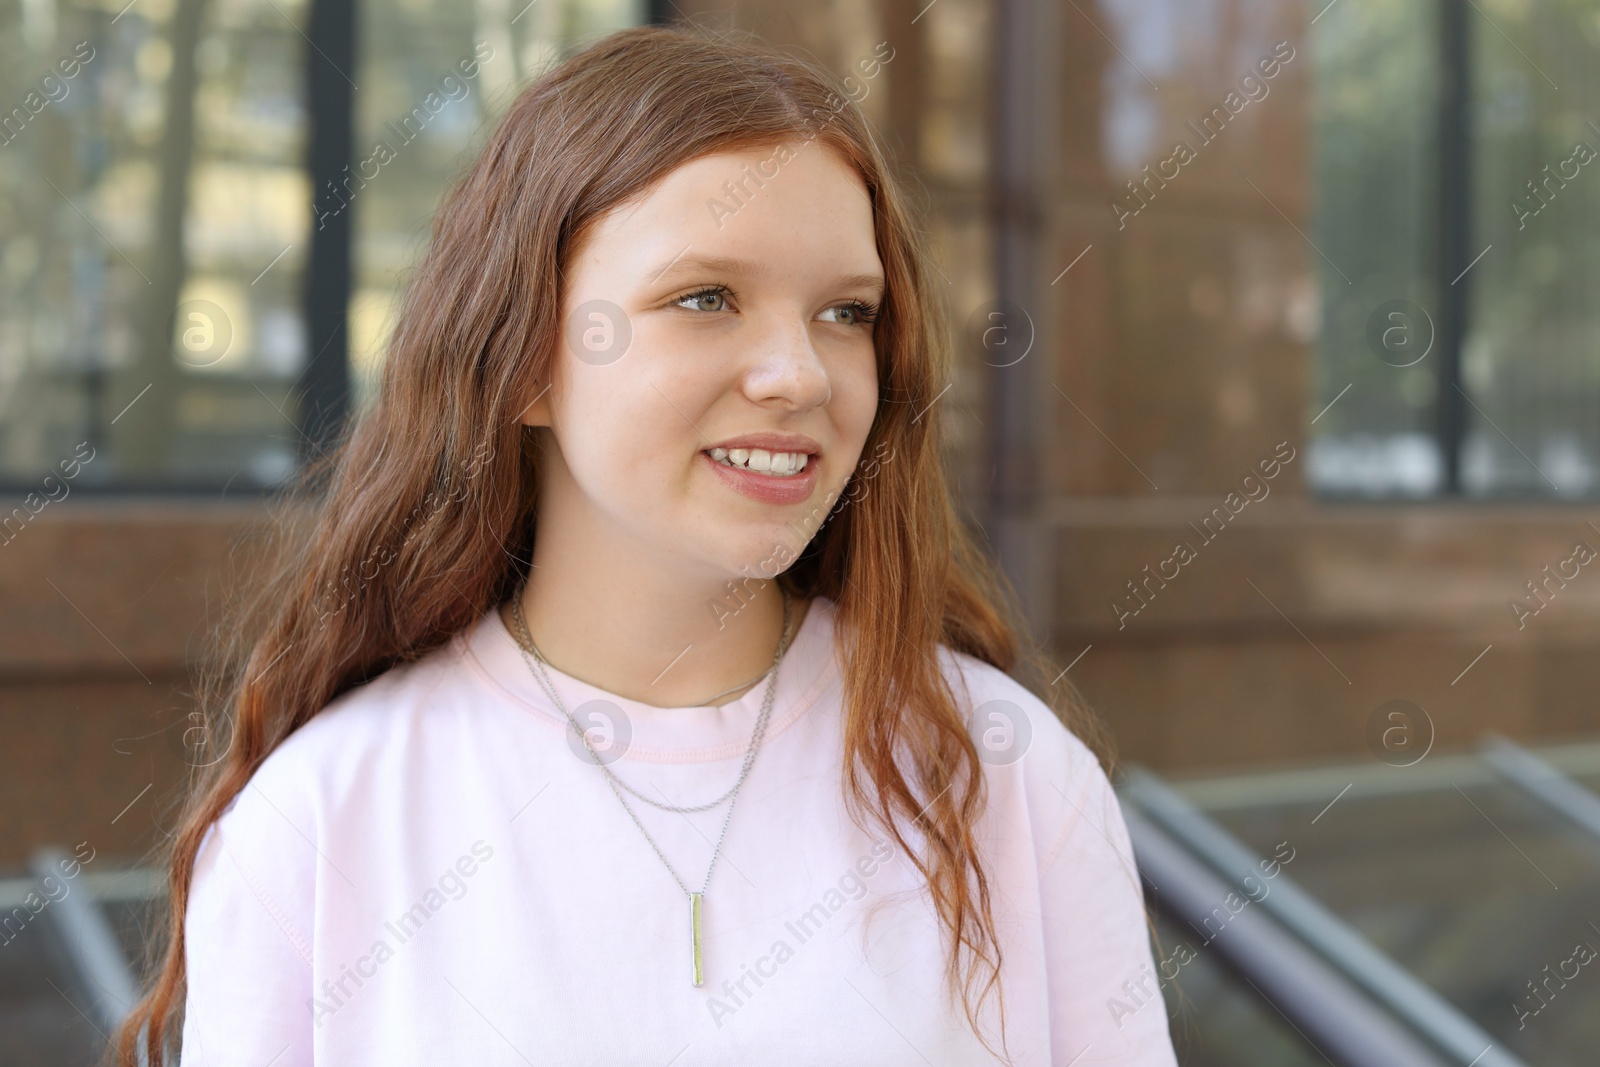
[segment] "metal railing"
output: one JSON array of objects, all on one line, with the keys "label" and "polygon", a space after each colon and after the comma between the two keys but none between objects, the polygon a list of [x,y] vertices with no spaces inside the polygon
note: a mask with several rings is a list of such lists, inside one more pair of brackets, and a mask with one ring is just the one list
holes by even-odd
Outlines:
[{"label": "metal railing", "polygon": [[1507,739],[1492,735],[1482,745],[1481,758],[1497,773],[1520,792],[1536,801],[1549,811],[1580,829],[1594,842],[1600,842],[1600,797],[1573,780],[1550,762]]},{"label": "metal railing", "polygon": [[[1365,937],[1279,871],[1266,895],[1231,919],[1228,929],[1249,914],[1244,936],[1225,948],[1219,935],[1216,946],[1251,984],[1297,1027],[1317,1034],[1345,1064],[1442,1063],[1465,1067],[1525,1067],[1523,1061],[1495,1043],[1484,1030],[1446,1000],[1371,944]],[[1157,896],[1181,921],[1210,915],[1228,892],[1246,891],[1242,875],[1257,870],[1262,858],[1150,771],[1132,767],[1120,792],[1141,867],[1167,865]],[[1385,1047],[1377,1058],[1342,1030],[1369,1025],[1373,1010],[1388,1017],[1390,1024],[1374,1028],[1368,1036]],[[1395,1036],[1397,1025],[1427,1042],[1423,1047]],[[1260,919],[1274,922],[1282,936],[1264,931]],[[1347,994],[1359,989],[1366,1005]]]}]

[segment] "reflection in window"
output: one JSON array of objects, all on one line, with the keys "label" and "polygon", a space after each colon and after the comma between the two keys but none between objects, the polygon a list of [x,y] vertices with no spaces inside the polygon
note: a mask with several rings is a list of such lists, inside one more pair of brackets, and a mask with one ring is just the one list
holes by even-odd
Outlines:
[{"label": "reflection in window", "polygon": [[[1443,490],[1447,455],[1459,454],[1462,492],[1470,496],[1592,497],[1600,492],[1600,323],[1590,295],[1600,272],[1600,253],[1593,239],[1600,200],[1600,75],[1591,58],[1600,41],[1600,16],[1592,5],[1480,3],[1465,8],[1469,96],[1469,267],[1453,280],[1440,274],[1435,254],[1445,227],[1437,177],[1440,94],[1440,5],[1422,0],[1347,0],[1314,27],[1316,88],[1317,244],[1352,280],[1323,268],[1324,329],[1318,361],[1309,471],[1314,487],[1332,494],[1426,496]],[[1443,373],[1439,350],[1423,355],[1450,285],[1465,286],[1466,319],[1458,381]],[[1460,440],[1441,438],[1437,405],[1457,389],[1467,398]],[[1349,395],[1322,414],[1316,412],[1348,386]]]},{"label": "reflection in window", "polygon": [[581,49],[600,35],[644,21],[643,0],[477,0],[472,4],[441,5],[419,0],[370,0],[363,8],[354,154],[365,182],[349,200],[355,212],[355,276],[350,311],[351,370],[357,405],[370,399],[407,276],[425,248],[434,211],[444,191],[469,163],[518,90],[560,59]]},{"label": "reflection in window", "polygon": [[[1427,309],[1438,309],[1431,276],[1433,179],[1438,73],[1434,4],[1425,0],[1347,0],[1312,27],[1316,242],[1327,258],[1316,258],[1323,304],[1321,340],[1316,369],[1308,466],[1308,480],[1319,490],[1330,493],[1419,496],[1435,493],[1442,484],[1442,460],[1433,430],[1436,358],[1412,359],[1433,335]],[[1320,416],[1318,411],[1349,386],[1349,391]],[[1368,341],[1369,323],[1376,338],[1377,353]]]},{"label": "reflection in window", "polygon": [[1600,42],[1600,13],[1593,4],[1499,4],[1485,5],[1486,18],[1474,25],[1474,250],[1493,245],[1473,270],[1473,309],[1463,355],[1463,385],[1482,412],[1472,412],[1463,452],[1463,480],[1467,493],[1520,493],[1567,497],[1593,495],[1600,490],[1600,314],[1593,297],[1600,274],[1600,155],[1600,131],[1591,119],[1600,115],[1600,72],[1592,58]]},{"label": "reflection in window", "polygon": [[86,440],[96,453],[78,476],[79,485],[248,487],[274,484],[295,468],[294,424],[283,402],[304,361],[299,291],[305,241],[307,187],[300,164],[304,121],[300,90],[304,42],[289,19],[303,17],[303,4],[145,0],[136,6],[24,3],[0,15],[0,109],[0,409],[0,481],[28,487]]},{"label": "reflection in window", "polygon": [[[301,448],[296,394],[307,362],[303,292],[314,206],[306,165],[306,0],[140,0],[135,4],[28,0],[0,7],[0,485],[28,493],[64,462],[94,452],[75,477],[75,486],[248,491],[277,485],[295,473]],[[516,91],[550,63],[601,34],[644,19],[639,0],[487,0],[444,6],[409,0],[374,0],[358,10],[359,69],[352,171],[371,176],[340,209],[351,209],[357,241],[350,337],[358,403],[381,353],[404,274],[420,252],[436,202]]]}]

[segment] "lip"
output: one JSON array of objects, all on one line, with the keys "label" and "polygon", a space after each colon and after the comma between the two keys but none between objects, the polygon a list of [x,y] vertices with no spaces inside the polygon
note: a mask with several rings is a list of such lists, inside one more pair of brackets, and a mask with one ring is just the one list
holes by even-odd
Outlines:
[{"label": "lip", "polygon": [[[701,451],[703,462],[728,486],[761,503],[773,505],[792,505],[802,503],[811,497],[817,485],[820,462],[815,459],[809,460],[806,467],[798,474],[782,478],[726,466],[711,458],[707,452]],[[783,435],[754,435],[735,441],[755,440]],[[778,451],[803,451],[800,447],[779,447]],[[731,447],[767,447],[760,444],[751,445],[735,444]],[[725,445],[712,447],[730,447]]]},{"label": "lip", "polygon": [[742,435],[710,444],[704,451],[717,447],[728,449],[740,448],[749,449],[759,448],[772,452],[785,452],[806,453],[814,459],[820,457],[822,450],[820,444],[805,435],[771,432],[760,432]]}]

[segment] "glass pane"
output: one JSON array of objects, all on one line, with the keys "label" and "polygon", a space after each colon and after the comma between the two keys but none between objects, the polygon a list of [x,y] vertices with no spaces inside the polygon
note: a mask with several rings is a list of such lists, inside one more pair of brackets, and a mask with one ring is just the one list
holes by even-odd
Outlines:
[{"label": "glass pane", "polygon": [[58,496],[62,477],[80,486],[248,487],[275,484],[294,470],[297,435],[284,399],[303,362],[300,293],[309,197],[301,166],[305,120],[300,91],[304,40],[291,20],[303,18],[304,2],[151,0],[124,7],[69,1],[0,4],[0,234],[0,483]]},{"label": "glass pane", "polygon": [[1590,1064],[1600,1039],[1600,977],[1573,959],[1579,943],[1600,952],[1600,930],[1590,925],[1600,893],[1600,853],[1593,842],[1509,786],[1469,784],[1415,792],[1362,796],[1359,784],[1318,818],[1328,798],[1211,813],[1257,851],[1270,852],[1276,841],[1294,840],[1297,852],[1291,874],[1300,885],[1528,1063],[1563,1067]]},{"label": "glass pane", "polygon": [[1172,1038],[1181,1067],[1321,1067],[1326,1061],[1277,1010],[1226,967],[1215,951],[1198,950],[1187,964],[1176,950],[1178,944],[1194,945],[1195,937],[1160,914],[1153,913],[1163,955],[1157,965],[1167,961],[1166,972],[1181,966],[1173,980],[1162,985]]},{"label": "glass pane", "polygon": [[[1434,361],[1412,362],[1412,354],[1432,331],[1414,309],[1436,308],[1430,274],[1431,214],[1438,75],[1435,4],[1426,0],[1346,0],[1312,27],[1316,209],[1315,242],[1326,258],[1319,258],[1322,322],[1312,400],[1308,478],[1314,489],[1328,494],[1425,495],[1436,491],[1442,479],[1441,458],[1433,435]],[[1377,351],[1367,335],[1377,322]]]},{"label": "glass pane", "polygon": [[93,1067],[104,1048],[104,1041],[52,983],[64,991],[76,992],[56,968],[49,930],[42,928],[43,915],[21,926],[14,917],[14,908],[24,908],[25,895],[35,887],[26,870],[13,869],[0,876],[0,913],[11,919],[11,925],[0,930],[0,1034],[4,1040],[4,1062],[10,1067]]},{"label": "glass pane", "polygon": [[1593,57],[1600,46],[1600,7],[1592,3],[1529,3],[1481,0],[1472,17],[1475,139],[1473,251],[1486,250],[1472,273],[1470,330],[1463,350],[1463,386],[1480,411],[1469,410],[1462,479],[1468,492],[1584,496],[1600,491],[1600,311],[1592,297],[1600,278],[1600,162],[1595,162],[1600,146],[1600,66]]},{"label": "glass pane", "polygon": [[376,0],[362,7],[356,125],[356,162],[348,193],[336,199],[319,195],[318,210],[341,210],[345,201],[355,207],[355,279],[350,311],[351,371],[358,405],[370,399],[406,276],[425,248],[434,211],[447,187],[472,160],[498,118],[520,89],[554,62],[605,33],[644,21],[644,0],[477,0],[473,4],[440,5],[421,0]]}]

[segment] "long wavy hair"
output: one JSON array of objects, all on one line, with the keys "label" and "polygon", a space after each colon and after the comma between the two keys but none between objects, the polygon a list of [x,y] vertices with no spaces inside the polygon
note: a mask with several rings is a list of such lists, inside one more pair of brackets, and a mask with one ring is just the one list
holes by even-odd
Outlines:
[{"label": "long wavy hair", "polygon": [[1052,666],[1041,651],[1022,646],[1011,592],[955,513],[940,457],[938,398],[951,373],[948,337],[925,271],[925,254],[874,132],[830,73],[746,37],[655,27],[616,32],[568,59],[521,93],[436,215],[431,242],[403,301],[375,400],[356,420],[340,446],[312,465],[277,505],[265,548],[251,544],[248,580],[236,585],[198,694],[208,733],[174,833],[161,847],[171,886],[149,942],[151,985],[113,1037],[117,1065],[167,1065],[185,994],[184,917],[196,856],[206,832],[272,751],[340,694],[444,644],[514,593],[530,568],[538,482],[531,436],[518,418],[550,370],[562,328],[563,269],[592,225],[687,162],[714,152],[816,139],[854,166],[869,192],[887,287],[874,335],[881,396],[863,456],[883,456],[863,492],[847,491],[797,560],[777,579],[799,598],[823,594],[835,603],[844,676],[845,744],[841,780],[849,813],[880,825],[925,877],[946,940],[946,981],[978,1038],[993,1052],[978,1020],[993,993],[1005,1045],[1000,945],[991,908],[990,880],[974,829],[985,803],[983,770],[963,712],[935,662],[938,643],[1011,673],[1040,696],[1106,761],[1110,755],[1101,728],[1067,687],[1044,684]]}]

